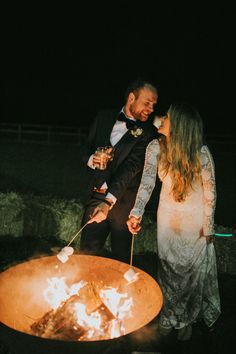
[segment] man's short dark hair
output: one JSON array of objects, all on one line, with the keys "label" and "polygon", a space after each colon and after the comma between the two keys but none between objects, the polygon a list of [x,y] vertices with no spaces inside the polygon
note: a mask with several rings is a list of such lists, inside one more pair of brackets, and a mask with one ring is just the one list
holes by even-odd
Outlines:
[{"label": "man's short dark hair", "polygon": [[125,94],[125,99],[127,100],[130,93],[132,92],[134,93],[136,97],[138,97],[140,90],[144,88],[145,87],[156,93],[156,95],[158,95],[158,91],[157,87],[152,80],[141,77],[139,77],[134,80],[135,81],[130,82],[130,83],[127,88]]}]

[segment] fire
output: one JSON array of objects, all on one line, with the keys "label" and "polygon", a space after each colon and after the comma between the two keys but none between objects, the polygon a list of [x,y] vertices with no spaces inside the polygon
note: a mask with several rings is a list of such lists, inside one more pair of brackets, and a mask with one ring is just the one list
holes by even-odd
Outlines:
[{"label": "fire", "polygon": [[103,289],[100,292],[100,296],[103,301],[105,304],[113,314],[113,315],[119,319],[123,319],[123,318],[128,316],[131,317],[132,315],[130,310],[133,304],[133,302],[132,298],[127,298],[127,293],[123,294],[118,293],[116,288],[109,287],[111,288]]},{"label": "fire", "polygon": [[117,288],[106,286],[101,283],[89,283],[83,280],[69,287],[66,283],[65,277],[53,277],[48,280],[48,286],[44,292],[44,298],[49,304],[52,310],[47,313],[38,321],[31,326],[31,330],[37,335],[50,338],[81,340],[97,340],[114,338],[125,334],[124,320],[132,316],[133,299],[126,293],[120,293]]},{"label": "fire", "polygon": [[44,291],[44,297],[45,299],[53,309],[57,309],[60,305],[60,304],[68,299],[73,295],[77,294],[81,287],[82,288],[86,283],[86,282],[82,280],[78,283],[73,284],[70,288],[67,286],[65,281],[65,277],[57,278],[59,277],[53,277],[49,279],[47,279],[49,285],[48,286]]}]

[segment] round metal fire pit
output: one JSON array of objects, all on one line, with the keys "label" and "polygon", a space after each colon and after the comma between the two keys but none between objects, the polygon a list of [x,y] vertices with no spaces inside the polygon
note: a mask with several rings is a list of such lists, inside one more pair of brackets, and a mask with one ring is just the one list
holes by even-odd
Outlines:
[{"label": "round metal fire pit", "polygon": [[[50,353],[48,354],[59,353],[106,353],[106,348],[110,347],[122,337],[124,337],[145,326],[157,316],[161,309],[163,302],[163,298],[161,290],[158,284],[150,275],[138,268],[133,267],[138,274],[138,279],[130,284],[125,280],[124,275],[130,268],[128,264],[111,259],[102,257],[82,255],[74,255],[69,258],[68,262],[62,264],[56,256],[43,257],[25,262],[12,267],[6,270],[0,274],[0,336],[2,340],[14,353],[35,354]],[[29,328],[35,320],[41,318],[50,308],[43,295],[44,290],[47,288],[48,284],[47,280],[53,277],[64,277],[69,284],[73,284],[81,280],[89,282],[102,282],[107,285],[113,287],[119,287],[122,292],[126,292],[133,300],[132,317],[124,320],[125,331],[125,335],[118,338],[98,341],[66,341],[43,338],[30,334]]]}]

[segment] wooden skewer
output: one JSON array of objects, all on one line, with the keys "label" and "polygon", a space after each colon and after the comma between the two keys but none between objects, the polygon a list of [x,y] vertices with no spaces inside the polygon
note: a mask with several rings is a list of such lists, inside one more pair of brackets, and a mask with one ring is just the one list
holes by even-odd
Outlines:
[{"label": "wooden skewer", "polygon": [[72,238],[69,242],[66,247],[70,246],[70,245],[79,234],[88,223],[88,221],[85,225],[84,224],[82,228],[80,228],[80,229]]},{"label": "wooden skewer", "polygon": [[132,239],[131,248],[130,261],[130,265],[132,268],[133,255],[134,241],[135,234],[132,234]]}]

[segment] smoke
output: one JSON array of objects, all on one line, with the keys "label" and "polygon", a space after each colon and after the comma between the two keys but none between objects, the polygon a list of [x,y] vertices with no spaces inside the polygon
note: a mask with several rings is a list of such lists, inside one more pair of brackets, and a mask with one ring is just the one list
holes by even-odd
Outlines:
[{"label": "smoke", "polygon": [[159,344],[161,340],[161,336],[159,332],[158,324],[157,320],[152,321],[152,322],[138,330],[131,333],[131,339],[132,341],[135,345],[135,347],[152,347],[152,348]]}]

